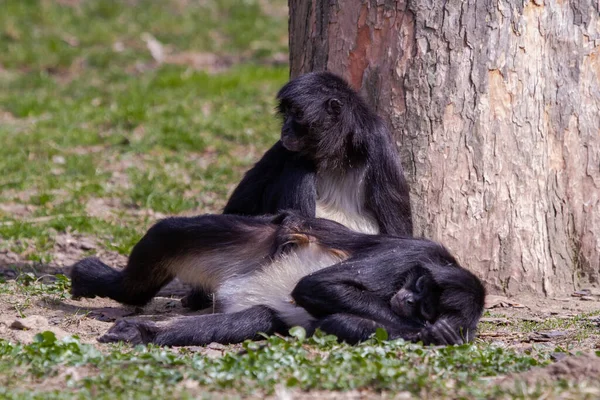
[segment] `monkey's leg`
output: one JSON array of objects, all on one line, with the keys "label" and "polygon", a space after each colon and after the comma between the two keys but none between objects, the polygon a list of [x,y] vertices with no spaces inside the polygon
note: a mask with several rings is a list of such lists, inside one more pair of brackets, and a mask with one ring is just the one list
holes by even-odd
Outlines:
[{"label": "monkey's leg", "polygon": [[[131,258],[128,265],[123,271],[113,269],[96,258],[90,257],[77,262],[72,268],[71,277],[72,281],[71,294],[73,298],[87,297],[92,298],[97,296],[102,297],[108,297],[121,303],[140,306],[148,303],[161,288],[175,277],[157,263],[142,264]],[[142,272],[140,266],[147,266],[146,274]]]},{"label": "monkey's leg", "polygon": [[72,284],[71,293],[74,298],[83,297],[108,297],[121,303],[140,306],[149,302],[161,288],[176,276],[174,265],[177,256],[189,250],[169,238],[169,235],[178,236],[176,221],[169,221],[171,226],[166,226],[165,221],[155,224],[134,247],[129,257],[127,266],[121,271],[111,268],[96,258],[87,258],[78,262],[73,266],[71,274]]},{"label": "monkey's leg", "polygon": [[249,339],[261,339],[260,333],[270,334],[277,333],[285,333],[287,327],[278,317],[275,311],[265,306],[257,306],[231,314],[214,314],[182,317],[163,323],[158,323],[146,321],[122,319],[114,324],[107,333],[98,339],[102,343],[125,341],[133,344],[154,343],[159,345],[174,346],[204,345],[214,342],[225,344],[239,343]]},{"label": "monkey's leg", "polygon": [[268,258],[272,250],[274,233],[277,228],[265,219],[220,215],[206,215],[192,218],[168,218],[154,225],[134,247],[124,270],[120,271],[111,268],[94,258],[82,260],[72,267],[72,296],[77,297],[105,296],[126,304],[137,305],[146,304],[164,285],[177,276],[183,281],[205,289],[210,293],[224,280],[231,276],[248,272],[259,267],[264,260]]},{"label": "monkey's leg", "polygon": [[[299,233],[305,220],[296,213],[292,211],[285,211],[270,218],[270,227],[275,229],[270,242],[270,258],[273,259],[299,245],[309,244],[309,236]],[[213,301],[213,296],[211,292],[206,290],[202,287],[195,287],[185,296],[181,300],[183,306],[195,310],[199,310],[209,308]],[[258,242],[256,238],[252,241],[238,246],[237,251],[244,249],[244,246],[252,246],[252,249],[248,249],[245,253],[250,254],[256,250],[254,247]],[[245,254],[241,254],[240,257],[246,264],[248,261]],[[261,252],[266,256],[266,245]]]}]

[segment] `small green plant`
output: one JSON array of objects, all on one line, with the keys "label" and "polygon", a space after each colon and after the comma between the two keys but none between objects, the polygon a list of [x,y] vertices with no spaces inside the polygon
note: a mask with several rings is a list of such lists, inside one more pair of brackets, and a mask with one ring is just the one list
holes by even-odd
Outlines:
[{"label": "small green plant", "polygon": [[65,299],[70,290],[71,284],[70,278],[62,274],[52,275],[46,275],[38,277],[35,274],[28,272],[19,275],[16,280],[16,288],[19,292],[30,296],[49,295],[58,296],[59,299]]},{"label": "small green plant", "polygon": [[[242,353],[232,349],[216,359],[188,351],[183,352],[152,346],[131,348],[121,345],[110,346],[101,352],[91,345],[83,344],[76,338],[57,339],[51,332],[40,333],[30,345],[14,344],[0,340],[0,373],[12,375],[14,367],[18,367],[20,377],[30,381],[55,377],[71,367],[85,372],[75,380],[75,374],[64,376],[68,389],[78,393],[110,393],[116,397],[147,396],[162,396],[185,390],[181,385],[185,382],[194,382],[205,390],[217,391],[233,389],[247,393],[272,393],[279,385],[302,390],[330,390],[343,391],[355,389],[365,390],[408,391],[416,395],[425,391],[433,395],[447,394],[451,397],[466,395],[473,390],[487,391],[483,378],[524,370],[547,363],[547,355],[540,353],[526,355],[496,347],[476,344],[442,347],[426,347],[401,341],[384,341],[383,334],[355,347],[338,343],[335,337],[318,332],[308,339],[303,329],[293,328],[291,337],[269,336],[262,342],[245,341],[242,345]],[[7,379],[12,394],[18,392],[18,386]]]}]

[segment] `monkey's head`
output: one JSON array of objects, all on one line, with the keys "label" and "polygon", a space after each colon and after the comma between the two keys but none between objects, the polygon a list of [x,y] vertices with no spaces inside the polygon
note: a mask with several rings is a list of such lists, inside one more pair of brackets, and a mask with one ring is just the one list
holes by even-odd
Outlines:
[{"label": "monkey's head", "polygon": [[364,133],[369,131],[369,124],[380,123],[379,118],[372,112],[361,98],[348,84],[345,80],[331,73],[324,72],[306,74],[292,80],[282,87],[277,96],[278,102],[278,112],[283,120],[281,139],[283,146],[291,151],[300,153],[316,162],[318,166],[329,168],[344,167],[364,160],[366,154],[367,138]]},{"label": "monkey's head", "polygon": [[451,344],[458,344],[470,341],[475,337],[476,327],[484,308],[485,290],[480,280],[469,271],[461,267],[453,257],[440,245],[423,252],[417,265],[408,274],[401,288],[390,300],[390,306],[396,315],[418,322],[424,326],[420,338],[426,343]]},{"label": "monkey's head", "polygon": [[433,279],[429,271],[423,268],[417,267],[408,275],[407,279],[402,287],[392,298],[390,303],[392,309],[397,315],[423,323],[433,323],[437,318],[439,314],[439,298],[441,290]]}]

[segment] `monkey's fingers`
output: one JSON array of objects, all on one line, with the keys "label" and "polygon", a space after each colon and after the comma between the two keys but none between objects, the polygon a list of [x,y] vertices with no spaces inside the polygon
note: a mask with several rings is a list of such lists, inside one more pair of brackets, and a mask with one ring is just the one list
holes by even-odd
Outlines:
[{"label": "monkey's fingers", "polygon": [[446,319],[440,319],[431,326],[427,328],[427,332],[424,336],[424,341],[426,344],[447,345],[457,345],[464,344],[466,341],[456,328],[451,325]]}]

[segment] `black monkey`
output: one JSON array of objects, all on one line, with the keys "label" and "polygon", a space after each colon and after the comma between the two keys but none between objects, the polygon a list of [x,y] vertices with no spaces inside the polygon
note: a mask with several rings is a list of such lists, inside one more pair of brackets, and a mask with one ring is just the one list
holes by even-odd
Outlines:
[{"label": "black monkey", "polygon": [[161,323],[137,320],[120,320],[99,340],[104,342],[123,341],[169,345],[203,345],[211,342],[234,343],[259,337],[259,332],[285,334],[290,326],[299,325],[311,332],[317,327],[350,343],[366,340],[379,327],[385,327],[390,337],[435,344],[457,344],[471,340],[482,312],[485,292],[481,282],[471,273],[460,266],[444,247],[429,240],[357,233],[333,221],[324,219],[306,218],[290,213],[284,213],[274,217],[250,217],[227,215],[207,215],[190,218],[169,218],[155,224],[132,250],[127,267],[122,271],[116,271],[95,258],[85,259],[74,265],[72,272],[72,297],[106,296],[126,304],[142,305],[149,301],[161,287],[175,277],[215,293],[216,314],[184,317]]},{"label": "black monkey", "polygon": [[358,232],[411,236],[413,232],[409,191],[392,135],[386,125],[348,84],[345,80],[329,72],[320,72],[303,75],[288,82],[278,93],[278,111],[283,120],[281,138],[244,177],[231,196],[223,212],[227,214],[250,215],[274,214],[283,210],[294,210],[306,217],[320,217],[334,220]]},{"label": "black monkey", "polygon": [[[306,74],[292,80],[282,87],[277,96],[279,102],[278,111],[283,121],[280,139],[244,177],[232,194],[224,209],[223,214],[252,215],[274,214],[283,210],[294,210],[306,217],[320,217],[334,220],[358,232],[412,236],[413,231],[409,191],[392,135],[384,122],[342,78],[328,72]],[[212,299],[204,291],[197,289],[181,300],[184,306],[199,309],[209,306]]]}]

